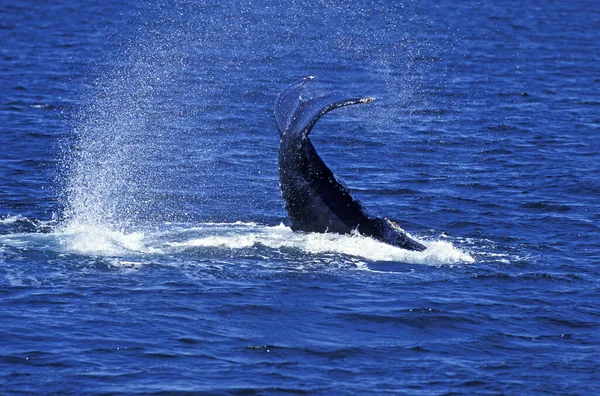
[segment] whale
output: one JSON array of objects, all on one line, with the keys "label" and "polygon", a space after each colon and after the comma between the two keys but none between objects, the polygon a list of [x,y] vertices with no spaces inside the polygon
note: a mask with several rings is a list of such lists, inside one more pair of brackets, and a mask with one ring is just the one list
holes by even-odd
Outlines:
[{"label": "whale", "polygon": [[424,251],[426,246],[410,237],[396,222],[369,212],[360,201],[353,197],[343,181],[336,177],[318,154],[309,137],[310,132],[321,117],[332,110],[349,105],[371,103],[376,99],[369,97],[345,97],[329,94],[312,98],[303,96],[303,87],[315,77],[309,76],[293,83],[282,90],[276,99],[274,110],[276,123],[280,138],[278,161],[279,167],[279,184],[292,231],[322,233],[352,234],[357,233],[397,247],[413,251]]}]

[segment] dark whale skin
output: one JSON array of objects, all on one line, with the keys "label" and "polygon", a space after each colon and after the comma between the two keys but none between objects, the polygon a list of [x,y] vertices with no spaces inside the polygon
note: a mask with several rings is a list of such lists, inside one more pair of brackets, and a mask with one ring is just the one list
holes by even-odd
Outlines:
[{"label": "dark whale skin", "polygon": [[333,173],[326,165],[317,153],[308,136],[313,127],[322,116],[333,109],[349,105],[372,102],[374,98],[342,98],[331,95],[308,99],[302,98],[302,87],[314,77],[308,77],[285,88],[277,98],[275,106],[275,116],[281,140],[279,151],[279,174],[280,188],[291,225],[293,231],[348,234],[357,231],[361,234],[404,249],[415,251],[424,251],[426,247],[408,236],[397,224],[386,218],[382,218],[372,214],[356,199],[351,195],[349,190]]}]

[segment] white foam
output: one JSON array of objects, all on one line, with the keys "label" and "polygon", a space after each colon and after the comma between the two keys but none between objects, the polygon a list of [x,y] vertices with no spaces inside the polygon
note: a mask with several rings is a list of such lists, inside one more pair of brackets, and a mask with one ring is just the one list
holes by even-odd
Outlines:
[{"label": "white foam", "polygon": [[115,231],[100,225],[83,225],[79,224],[75,225],[72,224],[60,230],[58,234],[62,245],[67,252],[88,255],[115,256],[131,254],[147,254],[162,253],[159,249],[148,246],[145,242],[145,234],[141,232],[126,233],[121,231]]},{"label": "white foam", "polygon": [[128,260],[117,258],[112,258],[109,262],[110,266],[119,270],[123,273],[131,273],[136,272],[144,266],[144,262]]},{"label": "white foam", "polygon": [[256,235],[248,234],[250,235],[232,236],[211,236],[193,239],[185,242],[174,242],[168,243],[169,246],[178,247],[222,247],[232,249],[239,249],[251,247],[257,243],[257,239]]},{"label": "white foam", "polygon": [[291,248],[310,254],[317,254],[333,253],[362,258],[371,261],[393,261],[417,264],[437,265],[461,263],[473,263],[474,259],[467,253],[462,251],[446,241],[422,241],[428,248],[422,252],[410,251],[396,247],[359,235],[343,235],[328,233],[323,234],[313,233],[295,233],[288,227],[281,225],[273,227],[261,227],[253,225],[246,228],[226,229],[214,229],[207,235],[187,240],[168,243],[170,247],[183,248],[212,247],[234,249],[245,249],[261,245],[273,249]]},{"label": "white foam", "polygon": [[[343,235],[331,233],[296,233],[283,224],[275,226],[266,226],[254,223],[238,223],[166,224],[164,230],[148,232],[127,232],[101,224],[69,222],[55,228],[53,233],[12,234],[0,236],[0,241],[16,247],[37,246],[42,243],[45,248],[56,249],[64,253],[110,257],[117,259],[115,267],[134,269],[139,267],[138,262],[148,255],[163,255],[176,256],[189,249],[200,249],[196,254],[203,255],[202,249],[227,250],[229,255],[249,249],[256,249],[255,253],[268,259],[273,256],[280,260],[281,250],[296,251],[299,255],[328,256],[337,255],[348,256],[342,260],[357,260],[370,261],[397,262],[414,264],[437,265],[464,263],[471,263],[475,261],[470,254],[456,247],[447,240],[419,241],[428,247],[422,252],[410,251],[395,247],[358,234],[350,235]],[[17,221],[24,218],[18,216],[14,216],[3,221]]]}]

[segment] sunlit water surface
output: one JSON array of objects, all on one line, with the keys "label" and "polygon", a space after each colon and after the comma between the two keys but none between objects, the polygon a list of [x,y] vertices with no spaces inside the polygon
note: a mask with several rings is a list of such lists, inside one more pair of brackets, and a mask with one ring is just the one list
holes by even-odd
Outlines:
[{"label": "sunlit water surface", "polygon": [[[0,393],[153,393],[157,392],[358,394],[365,393],[450,394],[594,394],[600,385],[600,269],[600,159],[598,137],[600,130],[600,12],[594,2],[505,2],[500,4],[412,2],[225,2],[176,2],[10,2],[0,13],[0,293]],[[408,252],[359,235],[293,233],[289,228],[278,185],[278,138],[273,113],[274,98],[289,82],[314,74],[307,96],[330,92],[377,97],[374,104],[336,110],[321,120],[310,136],[323,159],[369,209],[392,218],[429,248],[423,252]]]}]

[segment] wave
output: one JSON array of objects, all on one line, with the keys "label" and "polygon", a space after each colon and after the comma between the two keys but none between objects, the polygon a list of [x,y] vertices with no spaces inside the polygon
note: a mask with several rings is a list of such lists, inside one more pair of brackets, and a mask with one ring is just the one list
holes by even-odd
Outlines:
[{"label": "wave", "polygon": [[0,219],[0,225],[10,225],[20,221],[26,221],[26,218],[21,215],[18,215],[14,216],[8,216],[1,218]]},{"label": "wave", "polygon": [[8,215],[0,218],[0,234],[23,233],[46,233],[51,231],[57,222],[56,216],[53,215],[52,219],[46,221],[35,219],[30,219],[19,214],[20,215]]}]

